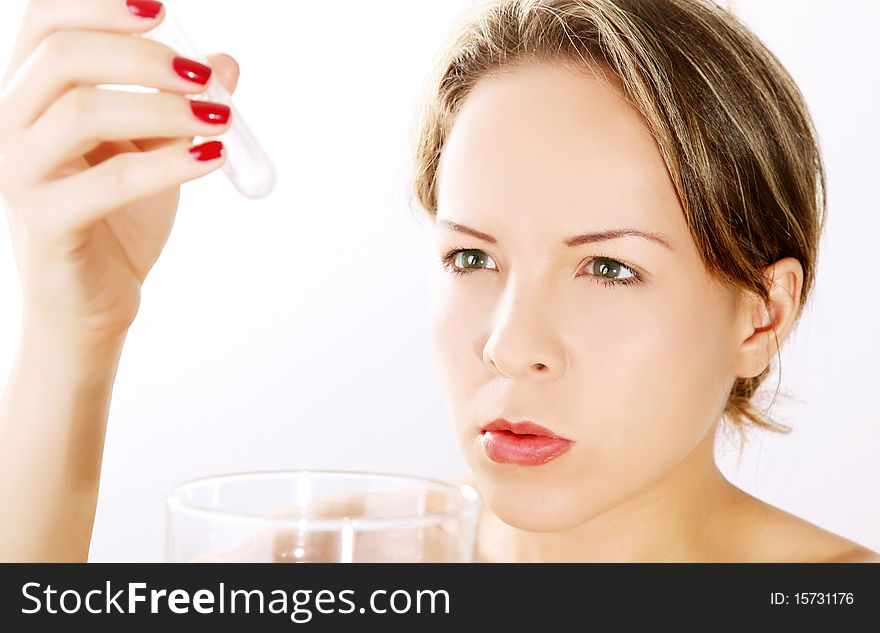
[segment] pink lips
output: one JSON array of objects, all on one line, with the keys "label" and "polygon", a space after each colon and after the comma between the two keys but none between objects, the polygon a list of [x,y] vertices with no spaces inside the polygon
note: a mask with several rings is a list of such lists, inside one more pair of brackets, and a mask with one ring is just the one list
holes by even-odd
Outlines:
[{"label": "pink lips", "polygon": [[574,442],[558,435],[542,426],[530,421],[512,422],[499,418],[481,428],[481,441],[484,449],[490,459],[500,463],[510,463],[527,466],[537,466],[548,462],[565,453]]}]

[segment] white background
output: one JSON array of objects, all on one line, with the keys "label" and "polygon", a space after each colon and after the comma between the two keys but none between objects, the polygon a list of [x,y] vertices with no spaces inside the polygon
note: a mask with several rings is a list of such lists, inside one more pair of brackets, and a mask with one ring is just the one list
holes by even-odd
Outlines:
[{"label": "white background", "polygon": [[[279,183],[274,195],[256,202],[240,197],[220,172],[186,186],[173,234],[145,286],[140,313],[126,343],[114,390],[91,561],[158,561],[162,555],[164,493],[176,483],[191,477],[234,471],[305,468],[382,470],[442,477],[466,472],[446,418],[427,333],[428,271],[435,264],[427,227],[409,207],[408,181],[411,137],[418,96],[444,35],[471,0],[272,1],[184,0],[175,9],[201,50],[230,52],[243,70],[236,103],[277,164]],[[814,302],[782,355],[782,393],[771,412],[796,430],[786,437],[754,436],[739,466],[732,446],[719,445],[724,474],[754,495],[876,550],[880,550],[880,415],[875,404],[880,350],[876,248],[880,225],[876,187],[880,174],[880,72],[876,41],[880,12],[874,1],[738,0],[735,8],[790,69],[806,96],[818,125],[829,174],[830,206]],[[15,353],[20,320],[19,283],[4,221],[0,237],[0,378],[4,383]],[[0,53],[6,66],[25,2],[0,3]]]}]

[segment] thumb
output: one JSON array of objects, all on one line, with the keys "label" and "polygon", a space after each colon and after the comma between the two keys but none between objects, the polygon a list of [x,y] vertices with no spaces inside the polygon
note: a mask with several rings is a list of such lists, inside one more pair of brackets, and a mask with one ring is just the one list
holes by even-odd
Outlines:
[{"label": "thumb", "polygon": [[238,82],[240,71],[238,64],[234,58],[226,54],[213,54],[207,56],[209,64],[222,84],[231,94],[235,91]]}]

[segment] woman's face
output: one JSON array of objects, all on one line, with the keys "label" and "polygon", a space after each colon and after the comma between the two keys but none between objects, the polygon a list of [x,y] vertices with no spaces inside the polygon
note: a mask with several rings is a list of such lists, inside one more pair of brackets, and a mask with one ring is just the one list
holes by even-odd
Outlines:
[{"label": "woman's face", "polygon": [[[486,502],[504,522],[533,532],[572,528],[615,506],[675,470],[716,425],[735,377],[734,360],[740,337],[736,327],[740,306],[736,294],[714,282],[702,264],[658,149],[639,113],[623,99],[618,88],[596,77],[559,66],[531,64],[482,79],[467,97],[443,150],[438,176],[438,210],[435,229],[437,264],[431,311],[431,335],[450,415],[460,446]],[[496,418],[533,421],[572,441],[565,452],[536,466],[498,461],[488,453],[482,428]],[[458,248],[447,264],[470,272],[456,276],[439,262],[443,255]],[[481,236],[455,229],[451,223],[481,232]]]}]

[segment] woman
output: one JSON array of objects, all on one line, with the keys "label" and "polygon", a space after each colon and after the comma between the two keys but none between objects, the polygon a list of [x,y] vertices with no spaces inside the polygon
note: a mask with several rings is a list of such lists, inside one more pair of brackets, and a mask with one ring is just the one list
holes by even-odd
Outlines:
[{"label": "woman", "polygon": [[[757,500],[726,481],[715,464],[712,444],[719,424],[783,431],[749,404],[780,345],[794,326],[811,289],[824,209],[824,173],[809,115],[797,88],[773,56],[729,14],[700,0],[511,0],[477,10],[451,44],[426,103],[416,159],[415,194],[435,223],[438,264],[432,303],[432,336],[456,436],[485,503],[478,543],[478,561],[877,561],[875,552]],[[127,36],[151,29],[163,16],[161,4],[142,0],[45,0],[29,4],[0,107],[3,164],[0,177],[24,291],[22,344],[0,410],[0,496],[7,519],[0,529],[0,559],[85,561],[94,514],[107,409],[119,355],[138,308],[140,287],[166,241],[176,210],[179,184],[214,171],[225,159],[217,145],[190,149],[191,137],[221,132],[229,123],[224,107],[204,105],[193,111],[184,95],[199,92],[211,70],[180,59],[162,45]],[[109,94],[92,88],[101,83],[141,84],[161,89],[154,95]],[[230,57],[213,56],[210,63],[232,89],[238,72]]]}]

